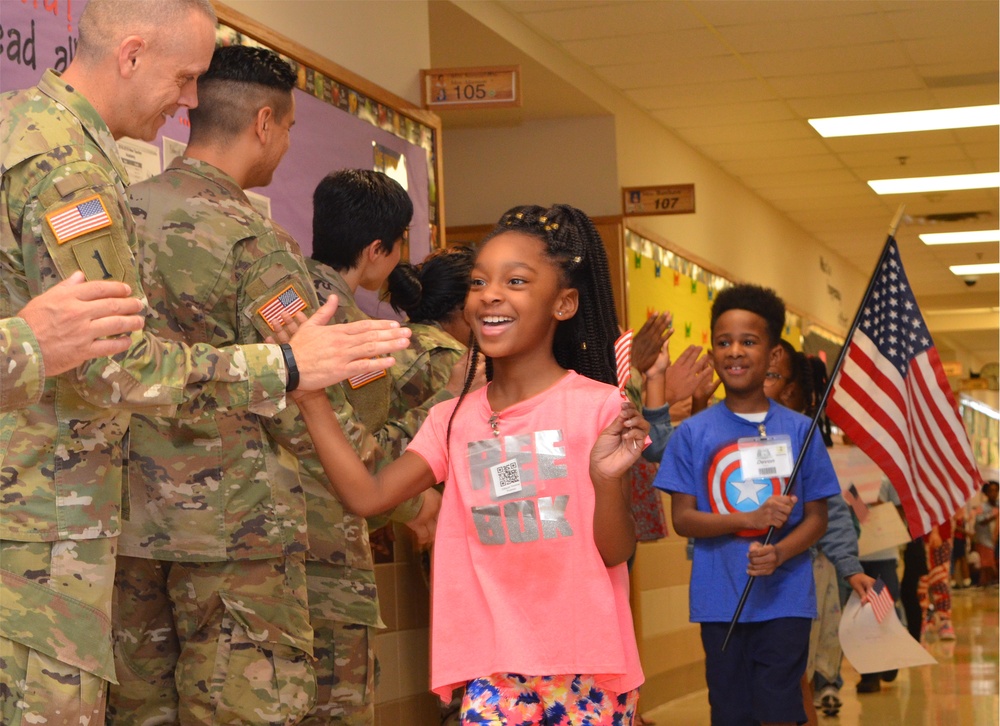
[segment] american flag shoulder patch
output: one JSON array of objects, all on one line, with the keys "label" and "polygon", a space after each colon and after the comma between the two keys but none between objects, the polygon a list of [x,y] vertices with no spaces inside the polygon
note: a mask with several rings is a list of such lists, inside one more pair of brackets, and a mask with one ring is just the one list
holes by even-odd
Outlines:
[{"label": "american flag shoulder patch", "polygon": [[308,304],[298,292],[293,284],[290,284],[264,303],[257,311],[272,331],[279,328],[281,324],[281,313],[284,312],[291,316],[308,308]]},{"label": "american flag shoulder patch", "polygon": [[62,244],[88,233],[111,226],[112,221],[100,196],[96,194],[83,200],[46,214],[45,219],[53,233],[58,244]]},{"label": "american flag shoulder patch", "polygon": [[383,370],[374,371],[357,375],[348,379],[348,384],[355,390],[367,384],[384,377],[387,375],[386,370],[382,369]]}]

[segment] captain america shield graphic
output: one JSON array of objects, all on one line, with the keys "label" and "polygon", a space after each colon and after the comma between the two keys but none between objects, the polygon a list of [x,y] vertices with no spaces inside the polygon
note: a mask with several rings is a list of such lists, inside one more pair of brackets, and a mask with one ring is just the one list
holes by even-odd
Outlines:
[{"label": "captain america shield graphic", "polygon": [[[734,442],[724,447],[717,452],[708,469],[709,496],[712,512],[720,514],[732,514],[738,512],[751,512],[756,510],[771,496],[781,494],[781,480],[777,478],[763,478],[744,481],[741,468],[738,444]],[[767,529],[759,530],[744,530],[736,532],[739,537],[754,537],[766,534]]]}]

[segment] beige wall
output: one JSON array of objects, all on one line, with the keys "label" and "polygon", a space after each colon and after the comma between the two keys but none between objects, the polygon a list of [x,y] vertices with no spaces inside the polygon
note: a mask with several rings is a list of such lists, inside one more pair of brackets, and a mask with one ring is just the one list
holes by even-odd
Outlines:
[{"label": "beige wall", "polygon": [[430,66],[429,30],[426,0],[222,0],[228,5],[389,91],[416,104],[420,103],[419,70]]},{"label": "beige wall", "polygon": [[546,204],[569,202],[594,216],[621,214],[617,196],[614,120],[611,116],[529,122],[510,128],[448,130],[444,135],[444,166],[448,225],[462,226],[495,222],[505,210],[517,204],[533,203]]}]

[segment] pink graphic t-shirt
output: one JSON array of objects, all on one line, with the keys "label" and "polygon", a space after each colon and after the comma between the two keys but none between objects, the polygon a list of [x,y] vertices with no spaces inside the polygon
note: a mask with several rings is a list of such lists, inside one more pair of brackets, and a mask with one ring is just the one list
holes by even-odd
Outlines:
[{"label": "pink graphic t-shirt", "polygon": [[589,473],[590,452],[600,432],[620,413],[621,399],[616,388],[570,372],[549,389],[500,412],[493,425],[485,387],[468,395],[453,419],[450,446],[446,446],[447,428],[456,400],[436,405],[407,449],[423,457],[438,478],[446,483],[436,534],[432,588],[431,689],[448,701],[453,689],[475,678],[501,672],[529,675],[594,674],[600,686],[616,694],[638,687],[643,681],[631,616],[626,564],[606,568],[594,542],[593,523],[595,496]]}]

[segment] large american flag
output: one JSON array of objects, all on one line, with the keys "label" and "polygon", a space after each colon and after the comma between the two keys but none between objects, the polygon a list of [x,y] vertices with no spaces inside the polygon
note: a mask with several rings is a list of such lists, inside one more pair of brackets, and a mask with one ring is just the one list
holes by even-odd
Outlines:
[{"label": "large american flag", "polygon": [[828,415],[886,474],[899,495],[911,535],[916,537],[945,522],[975,494],[981,480],[963,424],[937,352],[915,300],[900,259],[896,241],[890,235],[875,275],[870,295],[863,301],[858,328],[848,343],[849,348],[826,409]]}]

